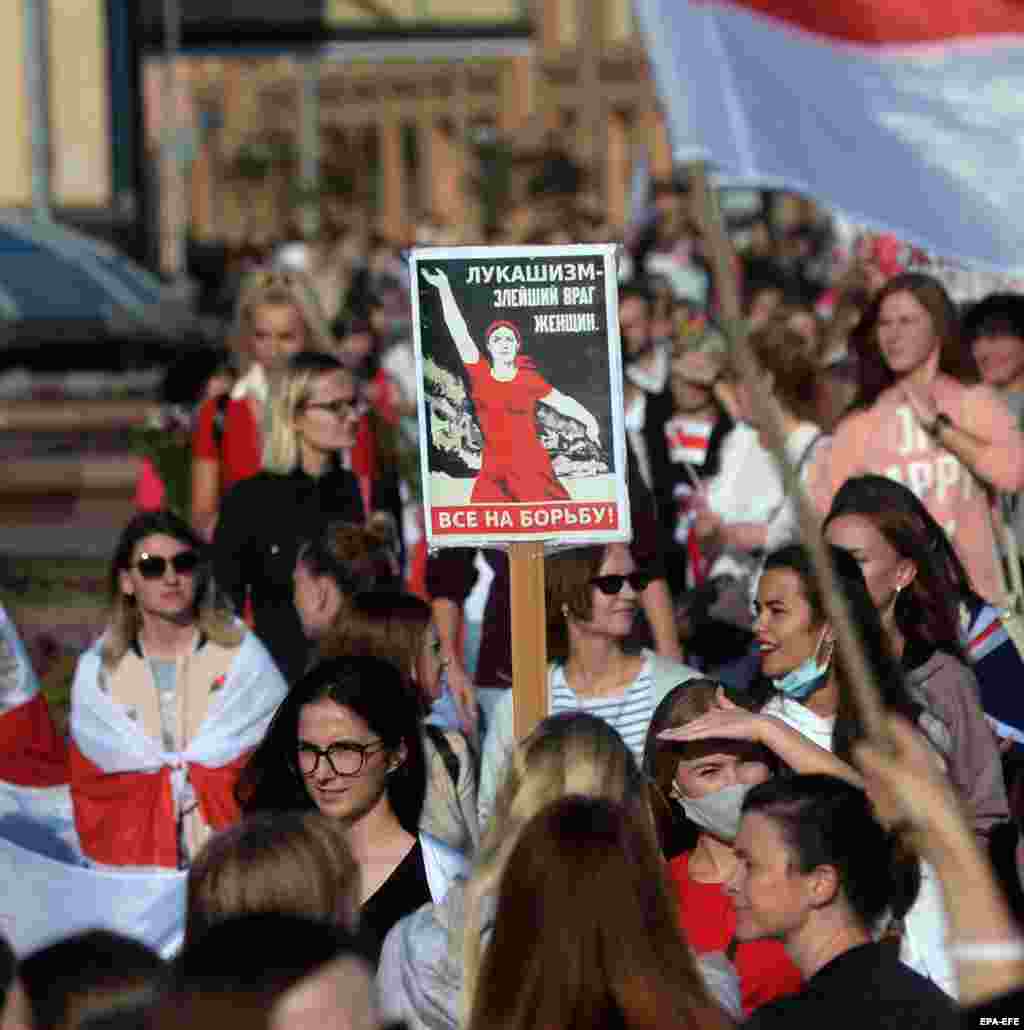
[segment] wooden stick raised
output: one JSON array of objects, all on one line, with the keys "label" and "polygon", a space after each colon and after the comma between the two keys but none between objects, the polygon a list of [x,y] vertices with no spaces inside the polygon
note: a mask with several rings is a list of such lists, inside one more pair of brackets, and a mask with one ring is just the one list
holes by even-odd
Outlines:
[{"label": "wooden stick raised", "polygon": [[786,455],[784,432],[778,407],[760,379],[760,371],[747,340],[737,287],[735,256],[709,183],[705,163],[699,162],[691,166],[692,181],[698,200],[696,212],[709,247],[725,333],[733,363],[746,387],[756,414],[763,441],[782,469],[785,491],[796,503],[802,542],[807,549],[853,690],[853,696],[866,732],[884,748],[892,750],[880,693],[865,655],[859,635],[850,617],[845,600],[838,589],[821,531],[820,519],[804,489],[797,471]]},{"label": "wooden stick raised", "polygon": [[548,714],[544,561],[544,545],[540,540],[509,544],[511,609],[512,660],[514,730],[516,739],[521,740]]}]

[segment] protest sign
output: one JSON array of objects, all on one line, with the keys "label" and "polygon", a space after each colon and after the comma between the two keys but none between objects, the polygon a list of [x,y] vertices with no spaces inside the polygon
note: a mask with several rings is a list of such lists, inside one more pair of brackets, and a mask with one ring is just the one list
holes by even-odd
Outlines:
[{"label": "protest sign", "polygon": [[614,245],[572,245],[561,247],[437,248],[414,251],[411,260],[413,319],[419,382],[420,443],[428,546],[501,545],[530,540],[577,544],[626,540],[630,536],[617,305],[616,259]]}]

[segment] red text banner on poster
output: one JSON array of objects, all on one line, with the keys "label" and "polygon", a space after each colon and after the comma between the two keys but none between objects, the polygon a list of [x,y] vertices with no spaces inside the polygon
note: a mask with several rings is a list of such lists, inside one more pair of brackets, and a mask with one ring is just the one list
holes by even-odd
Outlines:
[{"label": "red text banner on poster", "polygon": [[540,534],[548,536],[553,532],[564,533],[578,532],[585,534],[597,530],[606,531],[618,529],[618,516],[615,504],[603,503],[574,502],[554,503],[548,502],[539,504],[497,505],[478,504],[455,506],[434,506],[431,511],[433,533],[438,536],[494,531],[521,533],[525,536]]}]

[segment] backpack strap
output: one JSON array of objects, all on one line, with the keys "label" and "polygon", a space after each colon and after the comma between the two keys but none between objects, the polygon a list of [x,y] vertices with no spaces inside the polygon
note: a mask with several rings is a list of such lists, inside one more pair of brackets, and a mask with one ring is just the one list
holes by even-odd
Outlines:
[{"label": "backpack strap", "polygon": [[435,725],[428,723],[423,725],[426,733],[437,749],[447,770],[453,785],[457,790],[460,771],[460,761],[442,729]]}]

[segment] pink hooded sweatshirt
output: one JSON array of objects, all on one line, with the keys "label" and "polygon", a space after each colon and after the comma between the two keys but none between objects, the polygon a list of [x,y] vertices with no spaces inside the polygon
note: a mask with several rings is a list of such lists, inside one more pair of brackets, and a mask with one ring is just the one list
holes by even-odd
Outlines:
[{"label": "pink hooded sweatshirt", "polygon": [[[828,457],[829,467],[813,500],[826,513],[833,497],[846,478],[869,473],[884,475],[910,488],[950,537],[976,591],[997,606],[1003,603],[1005,592],[998,562],[990,511],[991,501],[985,485],[954,455],[926,433],[917,420],[899,383],[882,392],[870,408],[854,412],[838,425]],[[967,386],[940,372],[932,382],[932,394],[939,411],[949,416],[955,426],[986,442],[975,472],[997,491],[1015,492],[1024,488],[1024,439],[1005,403],[987,386]]]}]

